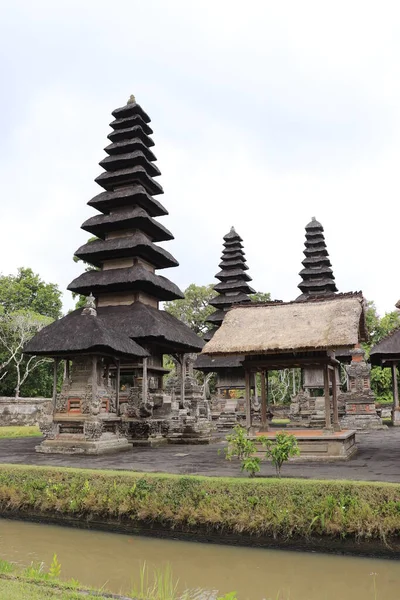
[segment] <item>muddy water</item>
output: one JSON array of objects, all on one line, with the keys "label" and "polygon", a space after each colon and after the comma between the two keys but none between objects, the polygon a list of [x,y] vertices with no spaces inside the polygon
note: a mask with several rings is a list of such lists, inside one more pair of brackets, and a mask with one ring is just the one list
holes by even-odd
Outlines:
[{"label": "muddy water", "polygon": [[144,561],[151,567],[161,567],[169,563],[182,591],[188,588],[201,588],[222,593],[236,590],[240,599],[260,600],[270,598],[275,600],[280,592],[279,599],[302,600],[375,600],[374,589],[374,578],[378,591],[377,600],[400,600],[400,561],[333,556],[328,555],[236,547],[140,537],[5,520],[0,519],[0,558],[24,565],[43,561],[48,567],[55,552],[62,566],[62,577],[75,578],[87,585],[104,586],[114,592],[130,592],[134,581],[138,581],[139,570]]}]

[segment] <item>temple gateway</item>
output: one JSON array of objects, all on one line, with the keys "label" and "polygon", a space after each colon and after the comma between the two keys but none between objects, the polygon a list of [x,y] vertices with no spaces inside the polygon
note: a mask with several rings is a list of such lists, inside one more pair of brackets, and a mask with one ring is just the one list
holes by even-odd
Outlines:
[{"label": "temple gateway", "polygon": [[[52,414],[45,415],[41,427],[46,439],[36,449],[41,452],[101,453],[129,448],[129,443],[151,445],[170,441],[181,442],[207,443],[210,438],[210,411],[193,374],[191,353],[198,353],[205,344],[188,326],[159,308],[160,301],[183,298],[183,293],[172,281],[158,274],[158,270],[179,265],[176,259],[156,243],[173,239],[172,233],[155,219],[169,213],[155,197],[164,192],[154,178],[160,175],[152,149],[150,119],[132,95],[126,105],[113,111],[112,131],[108,136],[110,143],[105,149],[107,156],[99,163],[105,171],[95,180],[104,190],[87,203],[100,213],[83,222],[82,228],[96,237],[76,250],[76,256],[92,266],[68,285],[70,291],[87,297],[86,308],[76,310],[40,331],[25,347],[26,354],[48,356],[54,359],[54,385]],[[163,365],[163,354],[171,354],[180,368],[166,390],[163,385],[163,376],[168,372]],[[65,365],[61,392],[57,393],[60,361]]]}]

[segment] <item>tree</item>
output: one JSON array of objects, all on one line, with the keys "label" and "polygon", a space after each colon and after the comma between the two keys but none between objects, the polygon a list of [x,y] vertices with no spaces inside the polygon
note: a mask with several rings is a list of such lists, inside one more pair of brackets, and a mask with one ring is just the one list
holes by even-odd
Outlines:
[{"label": "tree", "polygon": [[[369,338],[368,342],[364,343],[363,346],[367,357],[369,357],[370,349],[395,329],[400,326],[400,311],[394,311],[387,313],[382,317],[380,317],[373,301],[367,302],[366,321]],[[390,369],[374,366],[371,370],[371,387],[375,394],[378,401],[391,403],[393,401],[392,384],[392,379]]]},{"label": "tree", "polygon": [[202,286],[198,286],[192,283],[185,291],[185,298],[164,303],[164,309],[169,313],[182,321],[192,329],[196,334],[201,335],[208,331],[210,327],[205,321],[216,309],[209,305],[209,301],[216,295],[212,285]]},{"label": "tree", "polygon": [[55,319],[60,317],[62,308],[61,293],[57,285],[52,283],[46,283],[40,278],[38,274],[33,273],[32,269],[21,267],[18,271],[17,275],[0,275],[0,304],[6,313],[12,313],[22,310],[29,310],[35,313]]},{"label": "tree", "polygon": [[0,343],[3,358],[0,364],[1,379],[5,379],[8,372],[7,369],[12,368],[15,373],[14,384],[15,382],[14,390],[15,398],[19,397],[21,388],[31,373],[41,365],[50,360],[46,358],[39,358],[35,356],[25,357],[23,351],[26,344],[35,334],[52,321],[51,318],[26,310],[21,310],[10,313],[5,312],[3,309],[0,315]]},{"label": "tree", "polygon": [[250,294],[250,299],[251,297],[252,302],[264,302],[271,301],[271,298],[270,293],[258,292],[257,292],[253,294]]},{"label": "tree", "polygon": [[[77,299],[75,305],[75,309],[84,308],[86,303],[86,296],[82,295],[72,292],[73,299]],[[85,266],[85,272],[93,271],[95,270],[99,270],[99,268],[87,262],[75,255],[73,257],[73,261],[76,263],[82,262]],[[93,236],[88,239],[86,243],[92,243],[100,238]]]}]

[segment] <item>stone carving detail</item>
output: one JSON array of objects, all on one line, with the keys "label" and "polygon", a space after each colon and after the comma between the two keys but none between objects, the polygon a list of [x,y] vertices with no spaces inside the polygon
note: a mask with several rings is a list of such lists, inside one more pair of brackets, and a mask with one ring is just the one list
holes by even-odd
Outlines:
[{"label": "stone carving detail", "polygon": [[54,423],[52,417],[47,417],[39,421],[39,428],[45,438],[49,440],[53,440],[56,438],[59,429],[58,425]]},{"label": "stone carving detail", "polygon": [[84,425],[84,435],[86,440],[94,441],[99,440],[103,433],[103,422],[100,420],[85,420]]}]

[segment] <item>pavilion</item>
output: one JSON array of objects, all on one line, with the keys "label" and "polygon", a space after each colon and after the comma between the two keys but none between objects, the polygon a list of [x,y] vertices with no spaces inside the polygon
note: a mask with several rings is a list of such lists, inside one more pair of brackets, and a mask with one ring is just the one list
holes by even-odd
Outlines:
[{"label": "pavilion", "polygon": [[[400,426],[400,417],[399,396],[397,372],[400,362],[400,328],[397,328],[390,333],[373,347],[372,348],[370,354],[370,361],[372,365],[379,366],[383,368],[391,368],[393,392],[393,405],[392,422],[394,426]],[[400,300],[396,303],[396,308],[400,309]]]},{"label": "pavilion", "polygon": [[[335,356],[335,349],[340,348],[352,349],[367,338],[365,319],[365,302],[361,293],[337,294],[325,300],[320,299],[282,303],[265,303],[261,305],[245,305],[233,307],[227,314],[221,326],[204,348],[202,352],[212,356],[242,355],[245,374],[246,424],[251,433],[257,433],[252,425],[250,395],[250,383],[253,372],[261,373],[261,431],[268,430],[267,415],[267,402],[268,398],[267,379],[267,371],[288,368],[314,367],[323,369],[324,379],[325,411],[325,427],[321,433],[321,437],[330,435],[345,442],[342,446],[354,447],[355,431],[340,432],[337,398],[336,369],[338,362]],[[333,417],[331,417],[330,400],[330,386],[332,391]],[[347,448],[341,448],[342,458],[348,458]],[[315,439],[315,434],[308,434]]]}]

